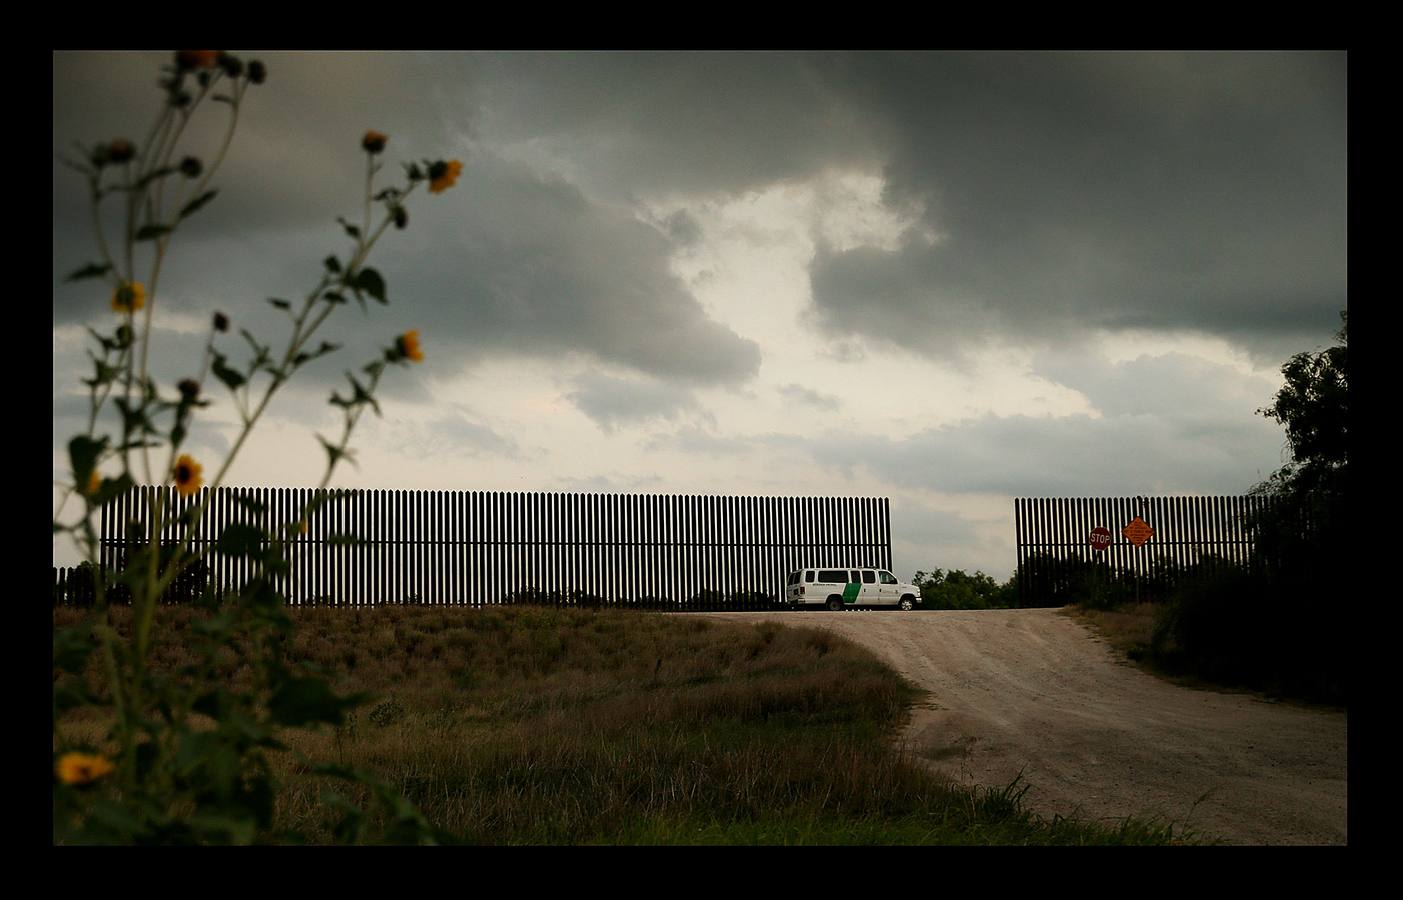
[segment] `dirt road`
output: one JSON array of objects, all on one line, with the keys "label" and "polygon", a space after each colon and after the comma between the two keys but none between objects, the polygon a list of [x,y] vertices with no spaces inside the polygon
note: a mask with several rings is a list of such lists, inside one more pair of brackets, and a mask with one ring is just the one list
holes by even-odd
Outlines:
[{"label": "dirt road", "polygon": [[1251,696],[1185,688],[1168,683],[1128,665],[1082,624],[1055,610],[901,611],[703,614],[741,622],[772,618],[786,624],[828,628],[874,651],[931,695],[918,706],[904,738],[916,755],[958,781],[1003,787],[1021,772],[1030,787],[1024,802],[1044,815],[1080,813],[1083,817],[1115,821],[1130,815],[1157,816],[1234,844],[1347,844],[1347,714],[1274,703]]}]

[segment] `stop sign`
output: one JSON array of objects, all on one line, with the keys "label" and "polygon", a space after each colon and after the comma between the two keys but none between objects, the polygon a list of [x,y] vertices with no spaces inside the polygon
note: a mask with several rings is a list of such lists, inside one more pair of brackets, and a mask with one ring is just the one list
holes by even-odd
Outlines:
[{"label": "stop sign", "polygon": [[1106,549],[1111,542],[1112,538],[1111,532],[1106,528],[1101,526],[1096,526],[1091,532],[1089,538],[1089,543],[1094,551],[1102,551]]}]

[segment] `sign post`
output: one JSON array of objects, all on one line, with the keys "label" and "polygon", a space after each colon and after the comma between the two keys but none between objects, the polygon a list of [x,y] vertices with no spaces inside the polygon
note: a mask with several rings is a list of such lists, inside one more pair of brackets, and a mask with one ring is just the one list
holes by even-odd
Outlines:
[{"label": "sign post", "polygon": [[[1122,530],[1123,536],[1137,549],[1142,547],[1155,534],[1154,530],[1138,513]],[[1140,579],[1137,565],[1136,578],[1136,603],[1140,601],[1139,585]]]},{"label": "sign post", "polygon": [[[1112,539],[1111,531],[1103,526],[1095,526],[1090,533],[1088,540],[1093,551],[1093,560],[1097,553],[1104,553],[1110,544]],[[1095,573],[1100,566],[1093,565],[1092,574],[1092,581],[1093,591],[1095,588]],[[1097,598],[1096,602],[1099,606],[1101,601]],[[1109,574],[1107,580],[1109,585]]]}]

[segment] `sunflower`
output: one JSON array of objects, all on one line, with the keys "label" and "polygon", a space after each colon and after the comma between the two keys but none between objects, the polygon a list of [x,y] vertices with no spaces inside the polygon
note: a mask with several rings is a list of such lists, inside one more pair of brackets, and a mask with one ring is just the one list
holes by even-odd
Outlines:
[{"label": "sunflower", "polygon": [[111,306],[114,311],[122,313],[133,313],[143,308],[145,299],[145,288],[140,282],[123,282],[116,288],[111,301]]},{"label": "sunflower", "polygon": [[201,472],[202,468],[190,455],[181,455],[176,462],[174,469],[174,475],[177,491],[181,494],[187,496],[195,494],[202,486]]},{"label": "sunflower", "polygon": [[396,338],[397,348],[401,355],[415,362],[422,362],[424,357],[420,347],[418,334],[417,330],[411,330]]},{"label": "sunflower", "polygon": [[439,193],[448,188],[453,186],[463,167],[461,162],[455,160],[446,162],[440,161],[433,164],[429,170],[430,185],[429,189],[431,193]]},{"label": "sunflower", "polygon": [[388,136],[375,130],[368,130],[363,137],[362,146],[369,154],[378,154],[383,151],[388,140]]},{"label": "sunflower", "polygon": [[56,775],[62,783],[71,785],[88,783],[110,774],[116,769],[112,762],[101,755],[71,752],[61,756],[56,765]]},{"label": "sunflower", "polygon": [[95,469],[91,471],[87,487],[86,494],[90,496],[96,495],[100,488],[101,484],[101,477],[98,471]]}]

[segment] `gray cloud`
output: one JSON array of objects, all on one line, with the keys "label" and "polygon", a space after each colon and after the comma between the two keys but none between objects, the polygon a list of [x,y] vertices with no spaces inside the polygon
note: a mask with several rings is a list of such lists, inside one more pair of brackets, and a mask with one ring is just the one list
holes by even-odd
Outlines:
[{"label": "gray cloud", "polygon": [[518,458],[522,456],[522,450],[516,441],[498,432],[485,423],[475,420],[462,413],[456,412],[451,415],[434,418],[428,421],[391,417],[368,438],[380,444],[392,444],[397,448],[414,447],[414,455],[472,458],[491,456]]},{"label": "gray cloud", "polygon": [[685,412],[702,410],[697,401],[687,388],[665,382],[618,378],[593,372],[577,379],[576,388],[567,395],[568,399],[605,431],[612,431],[617,426],[657,419],[672,419]]},{"label": "gray cloud", "polygon": [[646,491],[655,491],[666,483],[665,479],[655,475],[629,474],[613,476],[605,474],[582,477],[556,477],[552,487],[569,492],[602,493],[622,493]]},{"label": "gray cloud", "polygon": [[893,499],[891,506],[893,569],[903,579],[911,578],[916,570],[928,572],[935,568],[963,568],[970,572],[989,564],[982,560],[1004,560],[1008,555],[1009,547],[997,545],[990,547],[978,531],[978,523],[960,514],[919,504],[907,498],[899,497]]},{"label": "gray cloud", "polygon": [[685,247],[696,244],[702,238],[702,228],[695,218],[685,210],[679,210],[667,217],[663,224],[669,236],[678,244]]},{"label": "gray cloud", "polygon": [[1245,377],[1230,368],[1177,353],[1111,364],[1090,354],[1069,352],[1039,358],[1036,373],[1082,391],[1100,414],[1056,417],[987,415],[898,439],[878,434],[838,435],[804,445],[814,459],[843,473],[865,468],[898,488],[1015,496],[1107,496],[1161,493],[1242,493],[1279,466],[1284,437],[1280,425],[1253,414],[1274,388],[1261,379]]},{"label": "gray cloud", "polygon": [[1040,418],[1027,416],[988,416],[957,426],[933,429],[907,439],[836,436],[825,442],[806,445],[815,460],[847,473],[863,466],[898,487],[957,493],[1051,496],[1108,496],[1146,493],[1240,493],[1271,473],[1256,468],[1252,462],[1270,458],[1280,440],[1256,423],[1214,423],[1205,427],[1184,426],[1150,416]]},{"label": "gray cloud", "polygon": [[775,436],[771,435],[736,437],[730,437],[718,434],[714,431],[687,425],[670,434],[653,437],[647,441],[646,447],[651,450],[669,450],[692,454],[716,457],[725,457],[745,454],[763,448],[767,444],[773,443]]},{"label": "gray cloud", "polygon": [[1346,84],[1344,54],[877,53],[852,55],[833,67],[835,83],[858,99],[887,154],[888,203],[925,208],[925,225],[942,239],[932,245],[911,233],[898,251],[820,249],[811,271],[815,305],[826,321],[932,354],[962,353],[974,339],[998,333],[1021,340],[1053,340],[1089,327],[1194,329],[1224,335],[1271,357],[1328,327],[1346,303]]},{"label": "gray cloud", "polygon": [[[348,241],[333,222],[339,214],[360,222],[359,195],[364,176],[360,136],[370,126],[392,135],[385,158],[460,157],[467,166],[457,187],[440,195],[413,198],[408,232],[387,234],[371,263],[387,277],[398,321],[419,322],[425,342],[436,346],[440,366],[451,359],[464,366],[484,356],[585,354],[646,373],[700,383],[739,382],[758,371],[759,347],[709,317],[666,265],[673,246],[667,235],[621,208],[594,203],[567,181],[470,145],[477,115],[471,82],[456,97],[441,83],[446,73],[477,68],[473,57],[376,53],[374,67],[360,54],[288,54],[269,57],[270,83],[249,96],[230,164],[216,179],[221,195],[181,228],[161,282],[161,296],[185,309],[207,312],[215,308],[267,322],[266,296],[295,299],[313,283],[324,255],[345,252]],[[149,85],[161,55],[55,54],[55,146],[62,148],[81,131],[104,140],[140,129],[116,113],[117,108],[155,110],[156,91],[144,94],[131,85]],[[81,179],[55,163],[55,281],[95,257]],[[104,313],[108,290],[92,281],[55,288],[54,322],[85,320]],[[372,352],[396,331],[390,325],[374,342],[359,328],[345,339],[349,348]],[[399,180],[399,166],[390,162],[381,184]],[[123,76],[117,92],[103,88],[114,73]]]},{"label": "gray cloud", "polygon": [[579,352],[657,376],[698,383],[738,382],[757,372],[760,358],[758,346],[710,318],[666,265],[671,245],[661,232],[625,213],[594,205],[579,191],[562,180],[539,176],[520,164],[479,156],[465,173],[463,193],[442,207],[429,207],[423,227],[444,236],[442,257],[420,260],[420,293],[435,312],[434,334],[459,341],[468,349],[496,349],[545,355]]},{"label": "gray cloud", "polygon": [[476,455],[484,453],[509,456],[518,456],[520,451],[516,442],[501,435],[486,425],[471,421],[462,416],[435,421],[431,427],[434,432],[448,439],[452,447],[469,455]]},{"label": "gray cloud", "polygon": [[884,169],[888,202],[895,210],[924,210],[924,220],[895,252],[819,248],[811,280],[820,320],[935,354],[964,352],[990,336],[1050,342],[1087,328],[1175,328],[1224,335],[1267,358],[1277,358],[1331,325],[1346,302],[1347,81],[1342,53],[855,53],[487,54],[473,58],[482,87],[483,134],[587,173],[587,190],[619,199],[647,193],[739,193],[844,165]]},{"label": "gray cloud", "polygon": [[661,52],[585,53],[491,53],[474,56],[475,71],[485,81],[481,93],[486,110],[482,130],[501,142],[527,144],[543,155],[567,158],[589,174],[593,189],[616,198],[652,193],[739,192],[839,165],[874,159],[872,137],[849,102],[823,71],[823,57],[787,52]]},{"label": "gray cloud", "polygon": [[1279,386],[1276,380],[1247,377],[1233,368],[1178,353],[1141,357],[1115,364],[1101,363],[1086,353],[1042,353],[1033,360],[1033,371],[1055,382],[1080,391],[1105,417],[1154,416],[1169,420],[1226,423],[1250,421],[1255,410],[1267,404]]},{"label": "gray cloud", "polygon": [[[434,86],[442,75],[445,59],[429,54],[343,51],[339,52],[263,52],[246,55],[264,60],[269,73],[266,85],[250,87],[244,98],[237,131],[224,165],[212,185],[220,188],[221,217],[194,216],[182,232],[196,238],[228,233],[228,222],[238,222],[238,231],[296,229],[326,224],[340,213],[356,218],[360,205],[355,191],[364,178],[365,157],[359,146],[365,130],[373,128],[390,136],[389,160],[456,154],[476,115],[472,80],[457,83],[451,96]],[[75,140],[87,144],[124,137],[140,145],[159,111],[158,67],[170,61],[168,52],[55,52],[54,57],[53,133],[55,150],[67,152]],[[228,107],[211,103],[191,117],[180,150],[210,162],[215,156],[228,120]],[[55,168],[55,217],[88,226],[86,196],[59,188],[79,176]]]},{"label": "gray cloud", "polygon": [[836,397],[816,391],[794,383],[790,383],[778,387],[779,393],[787,400],[825,410],[836,410],[841,406],[840,402]]}]

